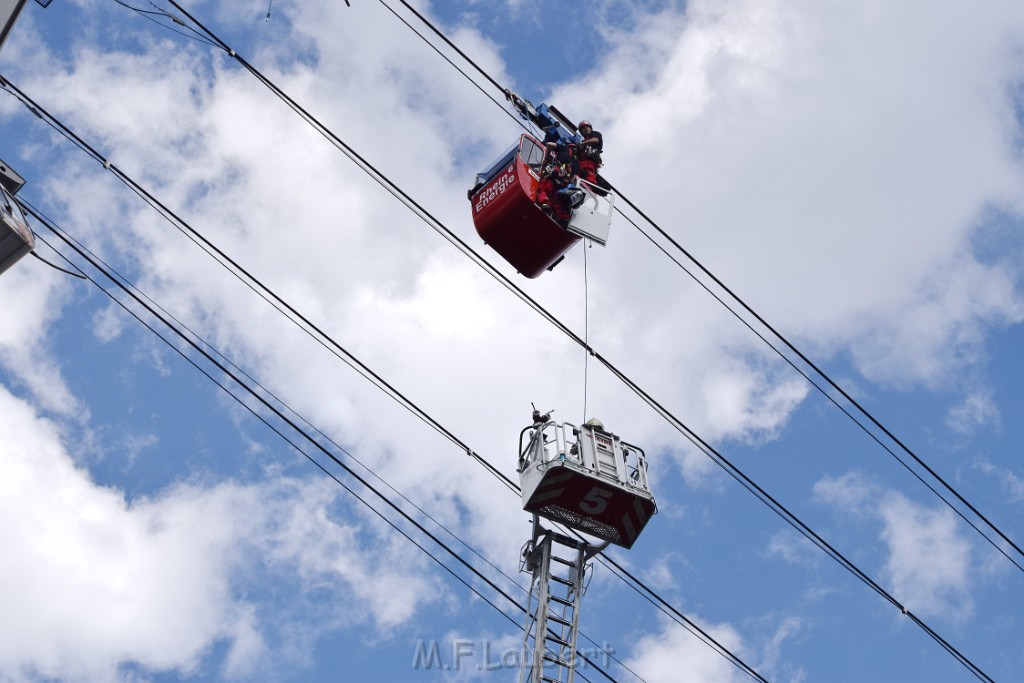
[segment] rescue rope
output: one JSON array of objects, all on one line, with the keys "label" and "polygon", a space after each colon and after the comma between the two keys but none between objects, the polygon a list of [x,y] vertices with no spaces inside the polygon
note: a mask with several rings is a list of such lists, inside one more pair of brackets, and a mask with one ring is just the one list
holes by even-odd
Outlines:
[{"label": "rescue rope", "polygon": [[589,344],[589,285],[587,265],[587,251],[590,245],[589,240],[584,239],[583,252],[584,304],[584,333],[583,337],[584,363],[583,402],[583,412],[581,424],[586,424],[587,418],[588,379],[590,347]]}]

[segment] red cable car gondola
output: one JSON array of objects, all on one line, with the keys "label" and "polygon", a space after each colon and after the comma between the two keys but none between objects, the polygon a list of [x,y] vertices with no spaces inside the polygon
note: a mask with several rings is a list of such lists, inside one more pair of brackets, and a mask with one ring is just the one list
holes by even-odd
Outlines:
[{"label": "red cable car gondola", "polygon": [[0,161],[0,273],[4,272],[34,248],[35,240],[21,207],[14,198],[13,194],[25,181]]},{"label": "red cable car gondola", "polygon": [[[477,187],[470,195],[474,224],[481,238],[524,276],[534,278],[555,265],[580,238],[561,227],[534,202],[540,178],[540,171],[545,155],[545,149],[537,139],[525,133],[515,148],[501,158],[490,173],[491,177]],[[486,173],[477,177],[481,180],[488,177]]]},{"label": "red cable car gondola", "polygon": [[[584,199],[573,211],[567,225],[561,226],[535,202],[547,151],[545,145],[531,134],[522,134],[518,142],[485,171],[478,174],[475,185],[469,192],[474,223],[480,238],[527,278],[534,278],[558,264],[569,249],[584,237],[603,245],[607,243],[613,199],[608,186],[599,178],[601,188],[577,179],[576,186],[583,193]],[[555,109],[542,105],[537,108],[507,91],[509,98],[524,117],[547,130],[549,135],[554,131],[562,143],[578,142],[579,138],[568,130],[571,126]]]},{"label": "red cable car gondola", "polygon": [[563,228],[534,202],[546,153],[544,146],[533,135],[523,134],[516,146],[504,155],[487,171],[478,175],[476,184],[469,194],[475,227],[481,238],[524,276],[534,278],[555,266],[569,249],[584,237],[603,245],[607,242],[613,197],[608,191],[589,187],[582,181],[576,181],[587,198],[574,211],[567,227]]}]

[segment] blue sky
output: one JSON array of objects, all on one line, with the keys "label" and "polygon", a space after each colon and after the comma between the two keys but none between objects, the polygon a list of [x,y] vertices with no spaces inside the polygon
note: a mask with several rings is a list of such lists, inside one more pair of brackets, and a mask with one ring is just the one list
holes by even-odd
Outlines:
[{"label": "blue sky", "polygon": [[[1016,1],[941,7],[922,2],[593,2],[582,13],[529,0],[414,3],[498,81],[594,123],[606,136],[605,176],[1020,546],[1024,524],[1022,325],[1024,319],[1023,10]],[[516,443],[533,403],[570,423],[593,415],[648,454],[659,511],[633,549],[607,553],[771,681],[967,681],[975,678],[903,615],[793,531],[603,368],[436,234],[222,52],[176,34],[109,0],[57,0],[46,10],[30,2],[0,56],[1,74],[504,474],[514,477]],[[499,613],[373,513],[93,286],[26,259],[0,277],[0,592],[0,681],[513,680],[514,670],[477,670],[520,641],[518,612],[393,511],[373,505],[511,617]],[[642,220],[621,201],[607,249],[577,247],[556,270],[530,282],[513,274],[475,235],[464,194],[474,175],[514,141],[519,126],[374,0],[292,3],[264,2],[191,2],[185,8],[601,353],[991,677],[1013,681],[1021,669],[1023,575],[628,223]],[[0,157],[28,179],[21,195],[335,442],[328,450],[370,480],[354,457],[405,495],[404,509],[523,603],[518,553],[530,530],[518,498],[464,453],[260,299],[115,178],[6,93],[0,93]],[[617,654],[606,670],[618,681],[738,681],[749,679],[599,563],[584,600],[581,631]],[[436,641],[449,664],[458,643],[473,650],[458,672],[413,667],[418,644]],[[363,495],[366,489],[315,449],[308,453]],[[297,438],[279,419],[258,408],[273,426]],[[191,350],[188,356],[220,379],[210,363]],[[104,283],[77,255],[57,248]]]}]

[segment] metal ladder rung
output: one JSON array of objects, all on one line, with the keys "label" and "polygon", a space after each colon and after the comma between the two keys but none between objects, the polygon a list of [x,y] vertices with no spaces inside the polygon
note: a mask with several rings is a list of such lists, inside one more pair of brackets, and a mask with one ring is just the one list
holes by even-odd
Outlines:
[{"label": "metal ladder rung", "polygon": [[564,667],[568,666],[568,662],[567,662],[559,657],[549,654],[551,653],[546,653],[542,656],[544,660],[554,663],[560,666]]},{"label": "metal ladder rung", "polygon": [[566,599],[564,599],[558,596],[549,594],[548,597],[549,600],[556,602],[565,606],[574,606],[574,602]]},{"label": "metal ladder rung", "polygon": [[560,637],[548,634],[544,639],[546,641],[551,642],[563,647],[571,647],[571,643],[564,640]]},{"label": "metal ladder rung", "polygon": [[553,575],[549,578],[552,580],[567,586],[575,586],[575,582],[558,576]]},{"label": "metal ladder rung", "polygon": [[567,559],[552,555],[551,559],[556,561],[562,564],[575,568],[577,565],[575,561]]},{"label": "metal ladder rung", "polygon": [[570,626],[571,622],[565,619],[560,616],[548,613],[545,618],[549,621],[553,621],[563,626]]}]

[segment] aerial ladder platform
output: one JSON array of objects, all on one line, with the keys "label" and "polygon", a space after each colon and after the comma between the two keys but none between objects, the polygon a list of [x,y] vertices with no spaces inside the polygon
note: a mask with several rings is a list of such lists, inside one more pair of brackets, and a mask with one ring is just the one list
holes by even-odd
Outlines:
[{"label": "aerial ladder platform", "polygon": [[[648,484],[646,459],[643,451],[604,429],[602,422],[592,419],[580,427],[555,422],[534,409],[533,424],[520,432],[519,471],[524,509],[533,513],[533,535],[524,547],[521,570],[532,574],[531,586],[522,651],[520,683],[572,683],[579,657],[576,648],[581,604],[590,560],[612,543],[629,549],[657,509]],[[542,518],[597,539],[593,542],[542,527]]]}]

